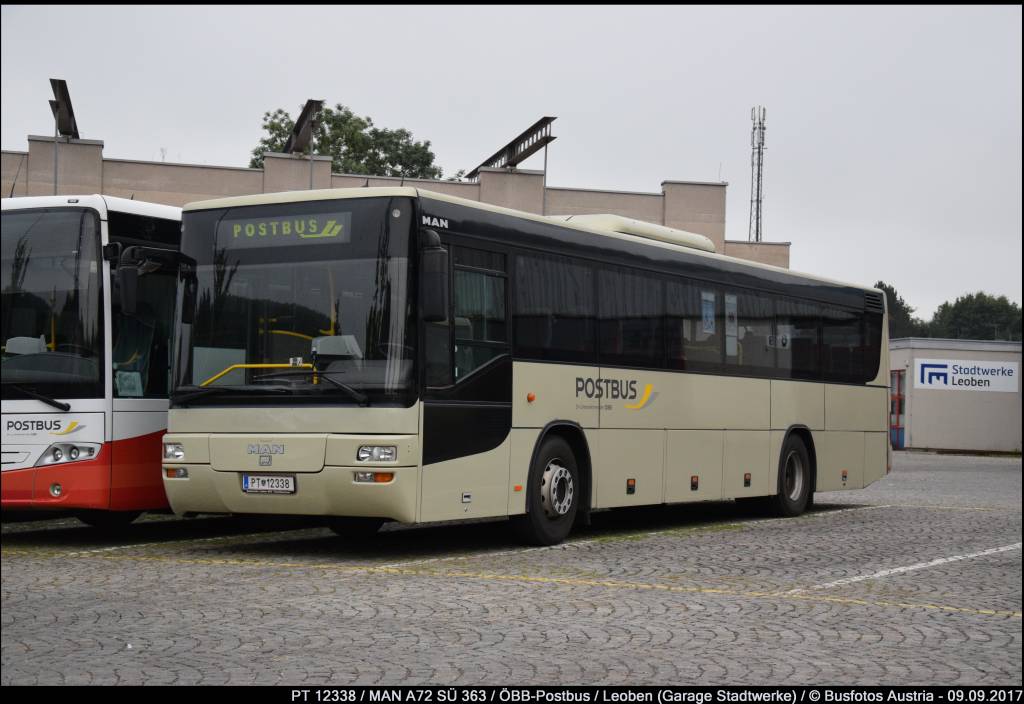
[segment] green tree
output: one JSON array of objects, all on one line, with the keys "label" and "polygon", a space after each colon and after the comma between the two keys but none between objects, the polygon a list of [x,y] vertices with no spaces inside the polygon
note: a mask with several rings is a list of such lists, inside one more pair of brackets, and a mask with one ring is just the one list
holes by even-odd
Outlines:
[{"label": "green tree", "polygon": [[[435,155],[430,148],[430,141],[414,141],[411,131],[403,129],[377,128],[370,117],[359,117],[344,105],[338,104],[333,108],[325,106],[317,119],[312,141],[313,154],[332,157],[332,172],[379,176],[391,176],[438,179],[442,177],[442,169],[434,164]],[[252,152],[250,168],[262,168],[264,152],[282,152],[294,125],[294,120],[288,112],[280,108],[272,112],[266,112],[263,117],[264,135]]]},{"label": "green tree", "polygon": [[913,315],[915,308],[909,305],[898,293],[894,287],[882,281],[877,281],[874,287],[884,291],[886,295],[889,319],[889,335],[890,339],[920,336],[928,336],[928,324]]},{"label": "green tree", "polygon": [[1008,300],[1006,296],[995,297],[981,292],[959,296],[954,302],[945,302],[939,306],[930,324],[932,335],[936,337],[987,340],[1021,340],[1022,322],[1022,311],[1019,305]]}]

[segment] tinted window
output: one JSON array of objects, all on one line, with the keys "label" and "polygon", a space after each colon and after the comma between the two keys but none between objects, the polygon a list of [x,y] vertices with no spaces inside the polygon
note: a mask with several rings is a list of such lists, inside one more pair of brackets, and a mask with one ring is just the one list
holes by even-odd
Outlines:
[{"label": "tinted window", "polygon": [[775,364],[775,353],[773,337],[773,310],[772,299],[748,290],[736,293],[728,292],[724,295],[725,311],[726,349],[726,361],[729,366],[746,375],[773,375]]},{"label": "tinted window", "polygon": [[661,281],[641,274],[616,270],[601,270],[598,274],[599,293],[600,347],[600,360],[602,364],[616,364],[649,367],[661,367],[663,363],[663,285]]},{"label": "tinted window", "polygon": [[468,247],[459,246],[452,248],[452,253],[454,265],[501,272],[505,272],[505,257],[503,253],[487,251]]},{"label": "tinted window", "polygon": [[697,371],[716,371],[720,369],[723,351],[723,315],[722,296],[714,286],[697,282],[675,281],[666,283],[666,317],[665,332],[667,347],[668,366],[672,368]]},{"label": "tinted window", "polygon": [[521,255],[516,257],[516,278],[515,343],[517,356],[544,360],[592,363],[596,361],[594,338],[596,310],[592,270],[587,266],[563,257],[545,257],[534,255]]},{"label": "tinted window", "polygon": [[160,269],[140,275],[137,286],[137,308],[134,315],[126,315],[121,311],[119,295],[113,298],[112,363],[114,378],[113,388],[115,397],[167,398],[169,389],[171,332],[177,280],[177,270]]},{"label": "tinted window", "polygon": [[454,320],[455,356],[454,379],[458,380],[497,356],[507,353],[507,339],[505,289],[506,281],[504,277],[473,270],[464,270],[457,267],[454,273]]},{"label": "tinted window", "polygon": [[112,211],[108,211],[108,227],[111,241],[122,241],[128,244],[146,244],[163,248],[178,249],[181,241],[181,222]]},{"label": "tinted window", "polygon": [[864,314],[828,306],[822,308],[823,358],[824,378],[831,381],[848,382],[859,381],[862,377],[865,364],[865,350],[862,318]]},{"label": "tinted window", "polygon": [[776,315],[776,326],[774,344],[776,348],[777,376],[782,378],[805,379],[818,379],[820,375],[819,350],[818,306],[804,302],[780,298],[775,301]]},{"label": "tinted window", "polygon": [[862,375],[858,381],[866,383],[872,381],[878,374],[880,363],[883,315],[879,313],[865,313],[865,343],[864,366],[861,371]]}]

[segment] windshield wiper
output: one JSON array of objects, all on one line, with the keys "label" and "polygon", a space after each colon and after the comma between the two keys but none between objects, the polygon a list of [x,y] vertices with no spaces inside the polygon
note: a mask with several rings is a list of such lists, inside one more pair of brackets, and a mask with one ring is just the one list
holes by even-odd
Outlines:
[{"label": "windshield wiper", "polygon": [[279,377],[315,375],[328,381],[337,388],[342,390],[347,393],[350,397],[362,406],[370,406],[369,397],[365,394],[346,384],[330,377],[329,374],[340,372],[326,372],[313,369],[303,369],[301,370],[273,372],[252,377],[255,380]]},{"label": "windshield wiper", "polygon": [[170,400],[174,403],[185,403],[191,400],[216,393],[229,391],[237,393],[250,394],[262,394],[269,393],[286,394],[291,393],[290,389],[279,387],[253,388],[245,387],[216,386],[199,388],[198,390],[178,395],[173,395]]},{"label": "windshield wiper", "polygon": [[16,384],[5,382],[4,385],[14,389],[28,396],[43,402],[62,411],[69,411],[71,407],[70,404],[65,403],[35,391]]}]

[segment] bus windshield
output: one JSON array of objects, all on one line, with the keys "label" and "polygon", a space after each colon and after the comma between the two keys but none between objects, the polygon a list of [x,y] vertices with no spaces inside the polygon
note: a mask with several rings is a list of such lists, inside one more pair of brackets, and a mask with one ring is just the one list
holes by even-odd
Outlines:
[{"label": "bus windshield", "polygon": [[103,344],[98,216],[94,211],[85,209],[6,210],[2,216],[2,258],[0,262],[0,299],[2,307],[0,338],[2,342],[2,392],[4,400],[30,398],[27,390],[53,397],[82,398],[103,396],[102,357]]},{"label": "bus windshield", "polygon": [[410,405],[413,397],[414,334],[409,264],[413,207],[409,198],[369,198],[241,207],[184,213],[182,253],[196,262],[183,270],[181,339],[175,375],[174,403],[186,404],[251,402],[263,393],[279,401],[283,393],[303,402],[353,404],[377,403]]}]

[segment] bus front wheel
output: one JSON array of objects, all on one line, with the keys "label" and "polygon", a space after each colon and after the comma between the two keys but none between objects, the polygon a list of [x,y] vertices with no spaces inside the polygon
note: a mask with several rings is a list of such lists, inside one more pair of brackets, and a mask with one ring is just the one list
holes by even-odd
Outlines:
[{"label": "bus front wheel", "polygon": [[811,466],[809,454],[803,440],[795,434],[791,434],[784,443],[780,456],[777,493],[766,502],[769,512],[773,515],[784,517],[792,517],[800,515],[811,505],[813,491]]},{"label": "bus front wheel", "polygon": [[536,545],[552,545],[562,542],[568,535],[574,523],[582,495],[577,464],[571,448],[563,438],[549,435],[542,444],[529,473],[526,501],[526,514],[512,519],[519,535],[525,542]]}]

